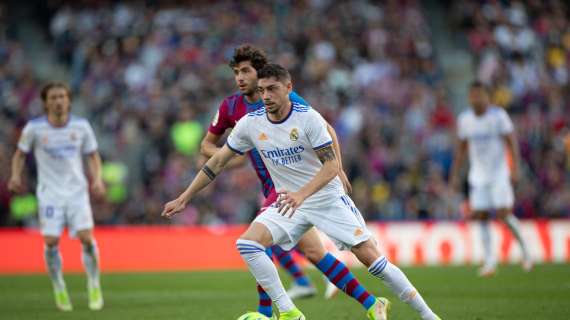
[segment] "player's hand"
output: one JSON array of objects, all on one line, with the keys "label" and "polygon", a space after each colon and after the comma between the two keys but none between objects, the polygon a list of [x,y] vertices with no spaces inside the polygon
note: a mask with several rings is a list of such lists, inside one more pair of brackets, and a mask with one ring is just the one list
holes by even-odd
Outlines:
[{"label": "player's hand", "polygon": [[340,170],[339,175],[339,177],[343,185],[344,190],[346,194],[351,194],[352,192],[352,186],[344,170]]},{"label": "player's hand", "polygon": [[288,217],[291,218],[295,212],[298,207],[304,202],[305,198],[303,195],[298,192],[278,191],[278,201],[277,199],[278,213],[284,216],[288,214]]},{"label": "player's hand", "polygon": [[167,203],[166,204],[161,214],[161,216],[169,219],[173,217],[175,215],[181,212],[186,207],[187,203],[188,202],[181,198],[177,198],[177,199],[171,201]]},{"label": "player's hand", "polygon": [[19,193],[23,191],[23,185],[22,180],[21,178],[16,176],[12,176],[9,181],[8,184],[8,190],[13,193]]},{"label": "player's hand", "polygon": [[91,189],[93,193],[94,196],[98,198],[102,198],[105,194],[106,193],[106,189],[105,185],[102,180],[103,179],[97,179],[93,181],[91,185]]}]

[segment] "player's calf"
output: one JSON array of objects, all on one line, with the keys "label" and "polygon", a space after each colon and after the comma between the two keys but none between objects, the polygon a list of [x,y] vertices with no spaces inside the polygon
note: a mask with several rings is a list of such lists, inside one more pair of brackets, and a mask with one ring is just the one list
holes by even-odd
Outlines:
[{"label": "player's calf", "polygon": [[376,277],[384,281],[389,288],[404,302],[408,304],[419,313],[422,319],[437,319],[437,317],[423,299],[415,287],[411,283],[400,269],[394,265],[390,263],[386,257],[381,255],[380,252],[373,241],[370,239],[352,248],[352,250],[359,260],[367,266],[370,273]]}]

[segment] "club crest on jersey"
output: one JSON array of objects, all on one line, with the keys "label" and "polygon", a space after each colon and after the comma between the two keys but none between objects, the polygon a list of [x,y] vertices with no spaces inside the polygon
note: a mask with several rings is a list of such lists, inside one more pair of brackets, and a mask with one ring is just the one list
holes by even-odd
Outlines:
[{"label": "club crest on jersey", "polygon": [[72,132],[70,136],[70,138],[72,141],[76,141],[77,140],[77,136],[75,132]]},{"label": "club crest on jersey", "polygon": [[48,142],[48,138],[47,136],[43,136],[41,140],[42,144],[47,144]]},{"label": "club crest on jersey", "polygon": [[298,129],[297,128],[293,128],[290,133],[290,139],[293,141],[297,141],[299,137]]},{"label": "club crest on jersey", "polygon": [[263,141],[264,141],[268,140],[268,138],[266,134],[265,133],[261,133],[258,137],[258,140]]}]

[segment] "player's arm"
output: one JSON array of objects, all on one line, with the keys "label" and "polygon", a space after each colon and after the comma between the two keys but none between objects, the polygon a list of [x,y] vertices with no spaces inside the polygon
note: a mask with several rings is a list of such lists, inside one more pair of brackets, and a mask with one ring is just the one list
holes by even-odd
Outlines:
[{"label": "player's arm", "polygon": [[11,167],[11,174],[8,185],[8,188],[10,192],[18,193],[23,191],[22,174],[26,159],[26,155],[23,151],[18,148],[14,154],[12,158]]},{"label": "player's arm", "polygon": [[210,158],[198,173],[189,186],[178,198],[167,203],[162,211],[161,215],[165,217],[170,218],[184,209],[189,201],[199,192],[211,183],[220,172],[225,168],[228,163],[236,154],[226,145],[225,145]]},{"label": "player's arm", "polygon": [[453,162],[450,175],[450,184],[453,190],[458,190],[460,182],[459,183],[460,176],[460,172],[464,163],[467,151],[468,143],[466,139],[456,138],[456,145],[453,158]]},{"label": "player's arm", "polygon": [[88,170],[91,180],[91,189],[96,196],[100,197],[104,195],[106,190],[105,191],[105,186],[102,177],[102,163],[101,158],[99,152],[95,151],[87,155],[87,164]]},{"label": "player's arm", "polygon": [[[200,150],[202,155],[209,159],[221,149],[217,144],[222,137],[222,135],[218,135],[208,131],[203,139],[201,143],[201,148]],[[248,158],[244,155],[236,155],[226,164],[226,168],[229,169],[241,167],[246,164]]]},{"label": "player's arm", "polygon": [[333,146],[336,158],[338,163],[339,169],[339,177],[343,185],[344,190],[348,194],[352,192],[352,187],[350,182],[343,168],[341,152],[340,144],[335,130],[328,122],[327,124],[327,130],[331,136],[333,141]]},{"label": "player's arm", "polygon": [[515,133],[511,132],[510,134],[504,135],[504,140],[508,150],[512,158],[511,176],[511,180],[515,183],[519,180],[520,157],[520,152],[518,142]]},{"label": "player's arm", "polygon": [[292,216],[296,209],[302,204],[304,200],[312,195],[321,189],[339,174],[339,165],[333,148],[331,144],[315,151],[322,164],[321,168],[313,178],[297,192],[280,191],[278,203],[279,207],[278,212],[282,213],[283,215],[290,211],[290,216]]}]

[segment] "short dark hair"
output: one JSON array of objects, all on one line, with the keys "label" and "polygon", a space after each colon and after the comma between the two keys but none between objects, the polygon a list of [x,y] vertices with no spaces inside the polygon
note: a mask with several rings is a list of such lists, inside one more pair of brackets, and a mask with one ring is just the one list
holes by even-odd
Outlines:
[{"label": "short dark hair", "polygon": [[276,64],[266,64],[262,69],[258,71],[258,79],[261,79],[274,78],[278,81],[283,82],[290,81],[291,79],[290,73],[285,68],[280,65]]},{"label": "short dark hair", "polygon": [[481,89],[487,92],[488,92],[488,87],[482,82],[478,80],[474,80],[476,81],[471,82],[470,87],[470,89]]},{"label": "short dark hair", "polygon": [[236,67],[240,63],[245,61],[249,61],[254,69],[258,71],[264,67],[268,62],[267,56],[264,51],[251,45],[248,44],[237,47],[234,51],[234,54],[228,65],[232,68]]},{"label": "short dark hair", "polygon": [[42,89],[40,94],[43,102],[46,102],[48,94],[51,89],[57,88],[61,88],[65,90],[69,99],[71,100],[71,92],[68,86],[62,82],[48,82]]}]

